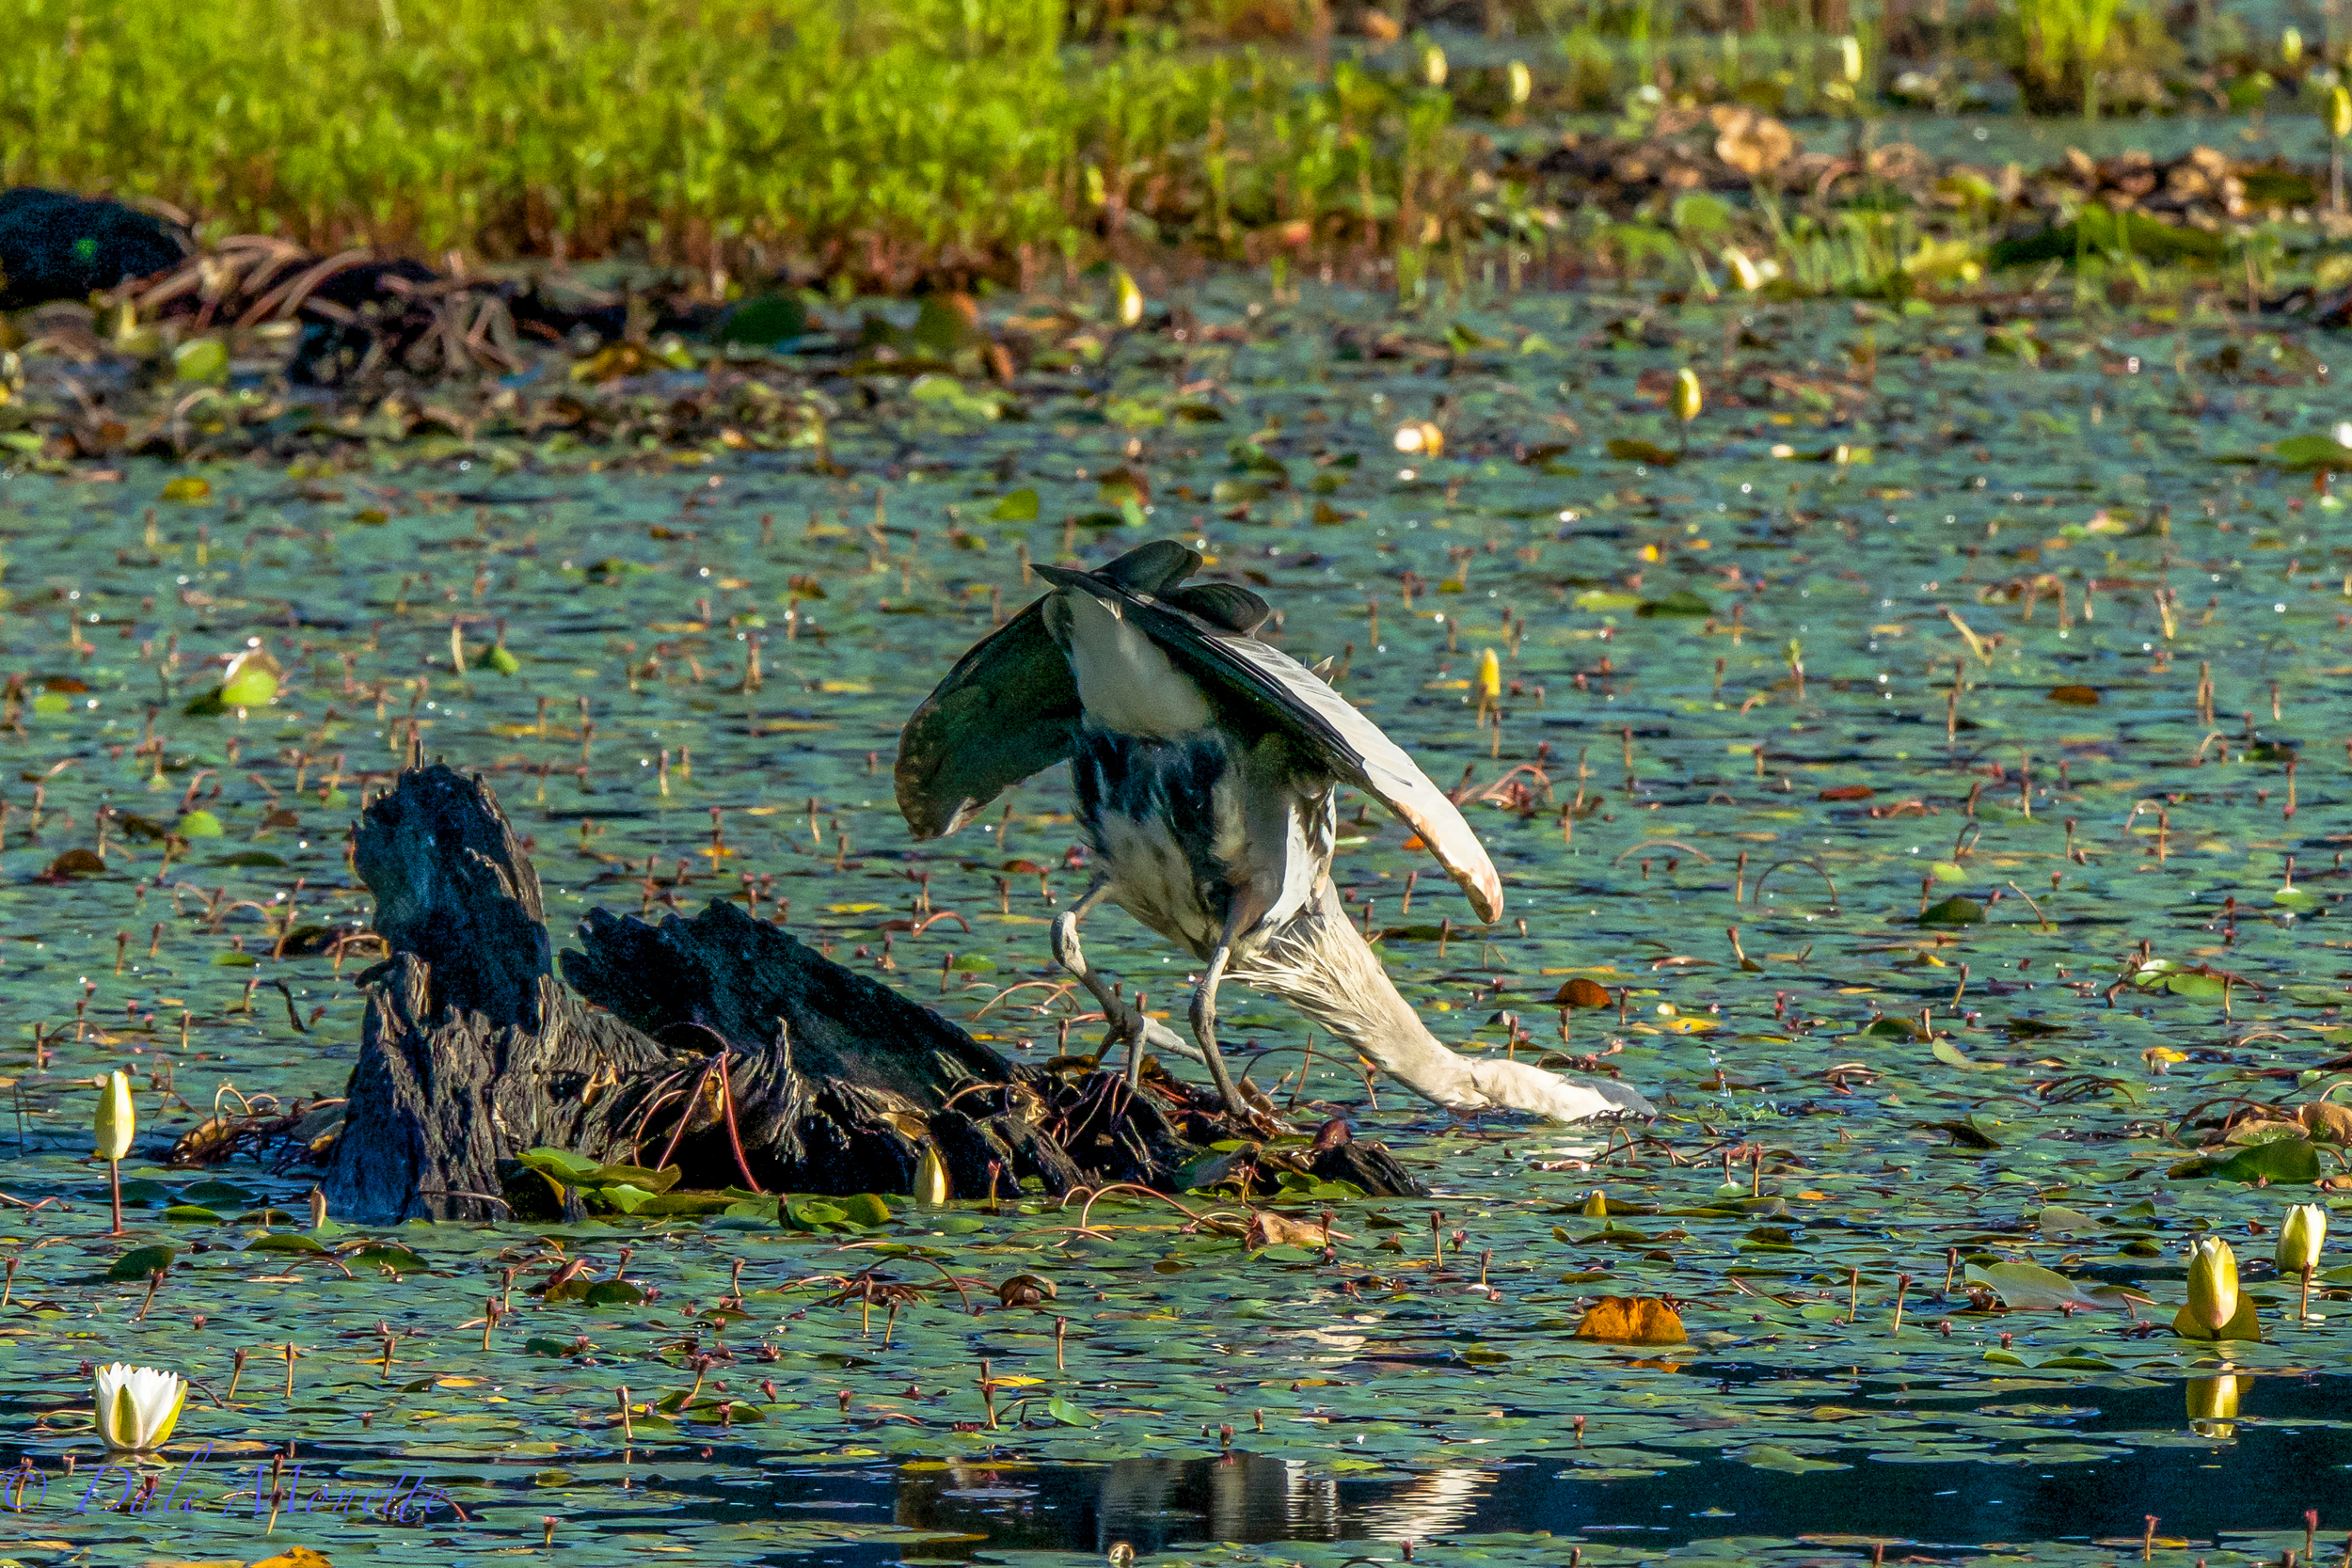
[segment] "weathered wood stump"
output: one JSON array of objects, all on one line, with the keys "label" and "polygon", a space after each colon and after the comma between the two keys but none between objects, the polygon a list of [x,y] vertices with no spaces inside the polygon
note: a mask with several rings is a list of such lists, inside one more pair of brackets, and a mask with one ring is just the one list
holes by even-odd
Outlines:
[{"label": "weathered wood stump", "polygon": [[[907,1193],[927,1147],[938,1150],[957,1196],[1011,1195],[1032,1178],[1049,1193],[1114,1180],[1173,1190],[1210,1141],[1270,1130],[1230,1122],[1186,1086],[1153,1073],[1133,1088],[1117,1073],[1066,1074],[1014,1063],[882,983],[846,969],[729,902],[658,924],[591,911],[556,974],[537,878],[487,786],[438,766],[410,769],[362,815],[354,863],[379,903],[375,924],[390,956],[359,977],[371,994],[344,1124],[325,1189],[336,1215],[375,1224],[415,1216],[488,1219],[513,1211],[516,1156],[534,1147],[557,1147],[595,1161],[679,1167],[681,1187],[838,1195]],[[1326,1134],[1309,1150],[1266,1152],[1263,1176],[1295,1168],[1391,1196],[1422,1190],[1382,1147]]]}]

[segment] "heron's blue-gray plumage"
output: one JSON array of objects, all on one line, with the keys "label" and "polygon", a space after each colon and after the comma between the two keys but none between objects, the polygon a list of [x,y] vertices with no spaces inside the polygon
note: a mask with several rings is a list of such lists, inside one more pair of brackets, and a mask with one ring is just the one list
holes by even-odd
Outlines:
[{"label": "heron's blue-gray plumage", "polygon": [[1110,884],[1110,896],[1149,927],[1205,959],[1228,935],[1239,955],[1254,950],[1260,935],[1303,909],[1329,864],[1336,831],[1335,798],[1328,780],[1301,769],[1280,736],[1266,736],[1246,747],[1231,733],[1215,727],[1172,739],[1136,737],[1089,726],[1083,730],[1072,768],[1080,817]]},{"label": "heron's blue-gray plumage", "polygon": [[1086,961],[1076,937],[1079,920],[1105,895],[1205,963],[1191,998],[1192,1031],[1228,1107],[1243,1104],[1216,1042],[1216,991],[1226,974],[1295,1002],[1359,1053],[1434,1101],[1461,1111],[1508,1105],[1564,1120],[1650,1110],[1639,1094],[1622,1085],[1579,1083],[1515,1060],[1473,1060],[1454,1053],[1422,1027],[1345,912],[1330,879],[1340,784],[1362,789],[1392,808],[1460,884],[1484,920],[1500,917],[1502,890],[1489,859],[1455,806],[1394,742],[1313,673],[1253,634],[1269,613],[1259,596],[1232,584],[1184,585],[1202,558],[1166,540],[1143,546],[1091,573],[1038,567],[1056,590],[970,651],[907,723],[895,773],[900,807],[919,838],[952,832],[1010,784],[1069,759],[1085,831],[1097,857],[1096,884],[1053,921],[1055,955],[1101,1004],[1114,1037],[1131,1041],[1130,1074],[1139,1069],[1144,1047],[1186,1049]]}]

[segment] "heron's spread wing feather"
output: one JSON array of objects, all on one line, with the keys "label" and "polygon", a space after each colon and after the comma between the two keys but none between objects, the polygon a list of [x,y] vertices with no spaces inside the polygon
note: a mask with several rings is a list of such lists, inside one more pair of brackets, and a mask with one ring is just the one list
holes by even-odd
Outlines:
[{"label": "heron's spread wing feather", "polygon": [[1097,570],[1097,574],[1131,591],[1148,594],[1162,594],[1173,590],[1204,563],[1201,555],[1173,540],[1154,540],[1131,549]]},{"label": "heron's spread wing feather", "polygon": [[894,774],[898,804],[918,841],[952,833],[1007,788],[1070,757],[1080,715],[1078,691],[1065,657],[1044,626],[1041,599],[969,650],[909,720],[902,732]]},{"label": "heron's spread wing feather", "polygon": [[1272,615],[1271,607],[1257,594],[1233,583],[1210,582],[1162,592],[1159,598],[1216,627],[1251,635]]},{"label": "heron's spread wing feather", "polygon": [[1406,822],[1463,890],[1482,920],[1498,920],[1503,905],[1500,879],[1483,847],[1455,806],[1397,745],[1313,672],[1264,641],[1216,626],[1171,605],[1087,574],[1054,572],[1052,579],[1098,595],[1115,595],[1122,611],[1192,676],[1245,708],[1260,721],[1287,735],[1332,776],[1375,795]]}]

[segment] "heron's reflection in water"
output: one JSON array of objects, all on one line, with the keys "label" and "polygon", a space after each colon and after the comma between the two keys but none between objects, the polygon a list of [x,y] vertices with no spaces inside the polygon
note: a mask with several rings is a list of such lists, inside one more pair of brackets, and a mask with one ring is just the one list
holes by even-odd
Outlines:
[{"label": "heron's reflection in water", "polygon": [[953,1465],[945,1469],[904,1474],[898,1495],[897,1521],[903,1526],[989,1533],[992,1546],[1100,1550],[1122,1540],[1148,1553],[1183,1541],[1256,1542],[1370,1538],[1423,1540],[1465,1529],[1493,1482],[1491,1473],[1469,1467],[1428,1470],[1359,1504],[1343,1519],[1339,1484],[1302,1463],[1236,1453],[1226,1459],[1122,1459],[1099,1467]]}]

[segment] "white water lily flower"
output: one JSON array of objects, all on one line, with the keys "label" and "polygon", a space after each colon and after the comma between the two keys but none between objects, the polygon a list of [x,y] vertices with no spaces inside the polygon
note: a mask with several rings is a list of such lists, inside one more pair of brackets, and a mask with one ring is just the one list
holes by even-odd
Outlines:
[{"label": "white water lily flower", "polygon": [[118,1363],[97,1368],[94,1373],[96,1421],[99,1433],[110,1449],[126,1451],[152,1449],[169,1437],[184,1406],[187,1384],[178,1373]]}]

